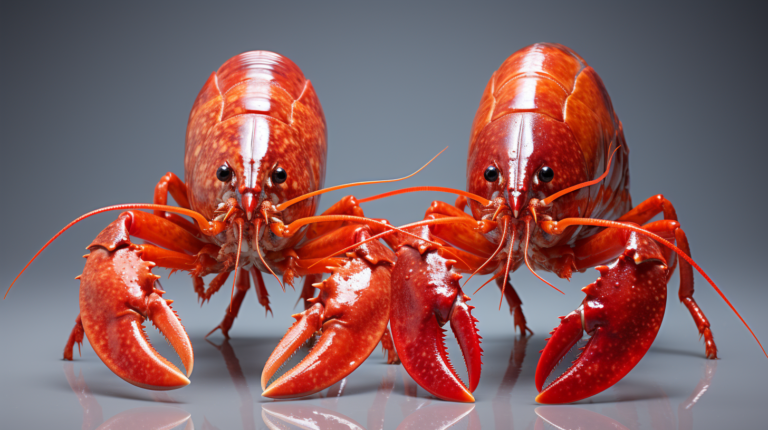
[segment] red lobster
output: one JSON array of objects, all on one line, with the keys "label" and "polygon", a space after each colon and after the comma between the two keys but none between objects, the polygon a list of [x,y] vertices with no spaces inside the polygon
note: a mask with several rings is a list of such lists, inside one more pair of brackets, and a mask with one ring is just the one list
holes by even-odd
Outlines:
[{"label": "red lobster", "polygon": [[[366,244],[314,267],[316,261],[337,249],[392,228],[385,222],[365,218],[354,196],[345,197],[320,216],[314,216],[320,194],[353,184],[323,189],[327,148],[325,117],[313,86],[291,60],[273,52],[251,51],[231,58],[209,77],[193,104],[188,123],[185,153],[185,181],[168,172],[155,187],[154,204],[128,204],[106,207],[81,216],[58,233],[35,256],[73,224],[107,210],[126,210],[91,242],[86,264],[80,279],[80,312],[63,353],[71,361],[74,344],[82,345],[84,333],[103,362],[118,376],[139,387],[162,390],[186,386],[193,368],[193,351],[189,338],[151,270],[155,266],[190,272],[200,301],[207,301],[226,281],[231,272],[236,273],[230,307],[218,328],[226,337],[253,279],[260,304],[270,311],[268,295],[260,272],[270,272],[292,286],[295,277],[306,276],[301,296],[306,308],[272,355],[264,373],[264,384],[293,351],[317,331],[323,332],[313,351],[297,366],[265,389],[264,396],[277,397],[306,395],[324,389],[349,374],[365,360],[381,339],[395,358],[386,326],[389,318],[390,274],[395,254],[378,241]],[[157,353],[148,342],[142,325],[146,318],[156,325],[180,356],[185,373]],[[206,290],[202,276],[218,273]],[[167,206],[168,193],[181,207]],[[131,236],[145,240],[145,244],[132,243]],[[313,285],[322,291],[315,298]],[[319,284],[323,273],[332,274]],[[154,209],[154,215],[137,209]],[[180,215],[194,218],[195,224]]]},{"label": "red lobster", "polygon": [[[519,299],[507,276],[524,263],[532,272],[536,269],[550,271],[567,280],[573,272],[597,266],[601,277],[583,289],[587,296],[579,308],[562,319],[542,353],[534,380],[539,391],[555,366],[586,332],[591,338],[575,363],[535,398],[540,403],[572,402],[594,395],[615,384],[635,366],[648,350],[660,327],[666,304],[666,285],[680,256],[680,299],[689,310],[706,345],[706,357],[714,359],[718,355],[709,322],[693,298],[693,266],[726,298],[690,257],[689,245],[672,204],[659,194],[633,207],[629,191],[628,150],[621,127],[601,78],[578,54],[561,45],[535,44],[510,56],[492,76],[483,94],[471,131],[467,168],[467,192],[436,187],[421,187],[391,192],[359,202],[409,191],[432,190],[459,193],[455,206],[437,201],[426,211],[426,220],[400,227],[414,230],[425,240],[440,242],[440,247],[390,231],[381,234],[397,251],[397,261],[392,272],[392,312],[390,324],[397,353],[411,377],[434,396],[453,401],[471,401],[480,376],[482,351],[472,311],[459,284],[460,273],[495,274],[486,284],[495,279],[514,314],[515,325],[524,333],[528,330]],[[450,321],[468,367],[468,387],[463,384],[447,360],[442,326]],[[664,220],[648,222],[659,213]],[[471,216],[464,211],[468,204]]]}]

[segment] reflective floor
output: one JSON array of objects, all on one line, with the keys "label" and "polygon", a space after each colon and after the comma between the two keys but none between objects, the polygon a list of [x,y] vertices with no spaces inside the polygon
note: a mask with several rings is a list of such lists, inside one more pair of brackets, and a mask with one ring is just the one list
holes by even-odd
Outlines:
[{"label": "reflective floor", "polygon": [[[2,187],[0,281],[4,290],[44,242],[76,216],[109,204],[149,201],[158,179],[167,172],[184,173],[183,140],[190,106],[209,74],[230,56],[253,49],[275,50],[291,57],[313,82],[327,115],[329,144],[325,186],[406,176],[448,144],[451,148],[409,182],[375,185],[323,195],[318,213],[351,192],[361,198],[403,187],[426,185],[466,188],[467,140],[478,103],[492,72],[513,52],[529,44],[548,40],[574,48],[602,77],[625,128],[631,159],[632,194],[636,203],[661,192],[674,203],[698,263],[713,277],[764,343],[768,344],[768,283],[766,279],[768,230],[759,223],[768,210],[765,186],[767,87],[765,44],[768,26],[755,4],[693,7],[686,4],[643,2],[456,2],[301,2],[255,1],[215,7],[204,1],[153,2],[150,9],[125,1],[78,6],[70,2],[2,2],[2,150],[0,177]],[[508,311],[498,311],[499,293],[492,285],[472,296],[486,354],[474,405],[439,402],[414,383],[400,366],[387,366],[379,351],[340,384],[304,400],[277,402],[261,397],[260,375],[267,357],[289,325],[298,291],[282,292],[272,276],[264,275],[275,315],[268,317],[250,292],[227,342],[217,333],[207,342],[203,336],[220,322],[231,296],[225,288],[201,309],[186,273],[161,280],[194,343],[195,367],[189,387],[169,392],[152,392],[129,385],[107,369],[87,342],[74,362],[61,362],[62,351],[78,311],[78,281],[85,246],[118,214],[112,212],[79,224],[55,241],[28,270],[0,306],[0,429],[108,429],[131,428],[264,429],[268,428],[467,429],[767,429],[768,360],[726,304],[697,273],[695,298],[709,319],[722,359],[708,362],[691,317],[677,299],[677,274],[670,282],[666,317],[651,351],[625,379],[603,393],[570,406],[545,406],[535,403],[534,371],[548,332],[585,298],[581,288],[600,276],[592,269],[568,282],[550,273],[540,273],[566,294],[554,292],[523,268],[511,276],[534,336],[516,339]],[[450,194],[416,193],[364,204],[365,213],[399,225],[420,220],[432,199],[454,202]],[[156,333],[150,333],[154,344],[170,359],[176,356]],[[447,339],[456,368],[463,368],[454,341]],[[475,277],[465,290],[469,294],[488,278]]]},{"label": "reflective floor", "polygon": [[[442,429],[450,427],[461,429],[673,429],[720,428],[730,420],[721,413],[732,408],[739,391],[717,372],[741,365],[733,360],[707,361],[692,353],[655,347],[634,371],[613,388],[587,401],[567,406],[542,406],[534,403],[533,375],[537,356],[544,343],[543,336],[509,339],[492,338],[485,341],[485,365],[475,404],[456,404],[436,400],[415,384],[400,366],[388,366],[377,352],[356,372],[327,390],[300,401],[273,401],[260,396],[259,363],[265,362],[268,351],[258,345],[276,344],[278,338],[244,338],[203,340],[202,335],[193,336],[196,355],[195,372],[191,386],[172,392],[154,392],[139,389],[124,383],[109,372],[86,345],[82,359],[71,362],[32,358],[47,379],[34,378],[14,397],[12,387],[16,378],[5,372],[3,388],[3,416],[16,424],[10,428],[40,428],[44,427],[98,429],[265,429]],[[733,417],[744,423],[757,423],[762,411],[754,410]],[[450,352],[457,357],[455,348]]]},{"label": "reflective floor", "polygon": [[[671,297],[659,335],[646,357],[620,382],[603,393],[572,405],[546,406],[535,403],[534,372],[547,332],[556,325],[557,317],[574,308],[580,297],[570,291],[564,296],[526,286],[530,300],[524,306],[534,335],[524,338],[511,334],[512,319],[507,311],[498,311],[498,297],[489,293],[474,296],[484,352],[482,375],[474,404],[457,404],[438,400],[414,383],[400,365],[386,365],[383,353],[376,350],[362,366],[338,384],[308,398],[292,401],[275,401],[261,396],[260,377],[265,361],[290,323],[297,292],[272,291],[274,315],[266,317],[255,296],[248,296],[227,342],[218,332],[205,339],[205,334],[218,324],[228,305],[229,295],[216,296],[201,309],[185,276],[175,276],[162,282],[192,339],[196,362],[189,386],[175,391],[157,392],[134,387],[113,374],[97,357],[87,340],[73,363],[59,359],[78,309],[76,282],[51,281],[45,271],[37,271],[0,303],[0,428],[113,429],[369,429],[654,429],[765,429],[768,361],[743,326],[712,293],[702,289],[700,303],[709,313],[722,359],[714,361],[703,359],[704,348],[686,309]],[[735,298],[760,336],[768,321],[760,310],[765,299],[757,289],[748,301],[746,296]],[[150,340],[160,353],[178,364],[178,358],[157,330],[149,330]],[[455,366],[462,378],[466,376],[457,343],[450,337],[445,341]],[[584,285],[589,274],[580,275],[573,285]],[[744,283],[759,285],[759,280],[745,279]],[[40,294],[45,286],[61,286]]]}]

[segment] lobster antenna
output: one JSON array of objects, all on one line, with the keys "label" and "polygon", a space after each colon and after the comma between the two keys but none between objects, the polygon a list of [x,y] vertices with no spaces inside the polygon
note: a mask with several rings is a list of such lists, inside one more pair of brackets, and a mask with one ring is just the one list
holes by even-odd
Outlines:
[{"label": "lobster antenna", "polygon": [[462,190],[444,187],[430,186],[419,186],[392,191],[358,200],[360,204],[371,201],[396,195],[408,193],[412,192],[429,191],[443,192],[460,195],[476,201],[484,206],[490,205],[491,201],[472,193]]},{"label": "lobster antenna", "polygon": [[243,231],[243,223],[242,218],[238,218],[236,221],[238,228],[238,238],[236,259],[234,271],[235,276],[234,276],[232,288],[231,292],[229,312],[232,313],[232,305],[234,294],[235,287],[238,279],[239,274],[238,272],[242,241]]},{"label": "lobster antenna", "polygon": [[[257,253],[261,261],[264,265],[270,272],[275,278],[281,287],[284,293],[285,292],[285,288],[283,283],[281,282],[279,278],[274,272],[264,259],[260,251],[259,242],[257,239],[256,243],[256,247]],[[256,236],[259,237],[259,231],[261,227],[261,220],[259,219],[256,223]]]},{"label": "lobster antenna", "polygon": [[390,183],[404,180],[412,177],[417,174],[425,168],[448,148],[447,146],[431,159],[423,166],[413,173],[407,176],[401,178],[384,180],[358,182],[334,186],[304,194],[281,204],[276,206],[277,211],[281,211],[294,204],[314,196],[337,190],[363,185]]},{"label": "lobster antenna", "polygon": [[369,218],[350,215],[322,215],[318,216],[307,217],[299,219],[284,227],[284,231],[287,230],[289,235],[305,225],[314,223],[338,221],[352,221],[364,224],[374,224],[393,231],[396,231],[423,241],[439,246],[440,244],[422,238],[412,233],[402,230],[402,228],[394,226],[390,224]]},{"label": "lobster antenna", "polygon": [[159,210],[176,213],[189,216],[196,220],[202,232],[207,235],[217,234],[223,227],[223,223],[215,221],[209,221],[200,213],[187,209],[165,205],[153,204],[142,204],[123,204],[104,207],[84,214],[68,224],[43,245],[43,246],[24,267],[11,284],[3,297],[4,300],[15,283],[37,257],[56,239],[67,230],[76,224],[92,216],[108,211],[132,209],[146,209]]},{"label": "lobster antenna", "polygon": [[676,253],[693,267],[704,277],[731,309],[746,327],[758,344],[768,359],[768,354],[761,343],[748,324],[724,294],[714,282],[694,260],[673,244],[656,234],[637,226],[626,224],[620,222],[588,218],[566,218],[559,221],[542,221],[541,226],[548,234],[559,234],[563,232],[565,228],[574,225],[580,225],[615,228],[630,230],[647,236],[662,244]]},{"label": "lobster antenna", "polygon": [[492,217],[491,216],[491,221],[495,221],[496,218],[501,211],[505,206],[506,205],[499,205],[497,209],[494,213]]},{"label": "lobster antenna", "polygon": [[[478,288],[477,289],[473,294],[474,295],[475,294],[491,282],[500,277],[502,272],[500,271],[495,274]],[[503,297],[503,292],[502,295]]]},{"label": "lobster antenna", "polygon": [[564,294],[564,292],[557,288],[537,274],[530,264],[528,257],[528,249],[530,238],[530,219],[527,219],[526,224],[525,222],[526,228],[526,232],[524,252],[524,261],[526,266],[531,272],[535,276],[540,280],[546,284],[553,288],[562,294]]},{"label": "lobster antenna", "polygon": [[503,279],[501,294],[499,306],[499,310],[501,310],[504,298],[504,291],[508,279],[508,275],[509,275],[513,252],[509,252],[508,255],[506,265],[504,271],[504,281]]},{"label": "lobster antenna", "polygon": [[[390,229],[380,233],[336,251],[332,254],[325,257],[311,264],[307,269],[310,269],[316,265],[336,255],[338,255],[353,249],[368,242],[379,239],[400,231],[395,229]],[[426,225],[447,224],[455,222],[473,222],[472,220],[464,217],[448,217],[444,218],[440,218],[420,221],[396,227],[399,229],[409,229]],[[411,235],[422,241],[441,247],[443,246],[439,243],[427,240],[414,235]],[[459,261],[468,266],[460,257],[454,255]]]},{"label": "lobster antenna", "polygon": [[[504,225],[502,231],[502,236],[500,240],[499,244],[497,248],[491,256],[477,269],[472,273],[468,279],[464,282],[463,287],[481,270],[491,261],[492,261],[504,246],[507,234],[508,221],[508,217],[504,217],[502,220],[504,221]],[[480,290],[478,289],[475,293]]]},{"label": "lobster antenna", "polygon": [[622,146],[618,146],[612,153],[605,171],[601,176],[594,180],[585,182],[569,187],[554,194],[542,200],[543,204],[547,205],[551,203],[556,199],[566,194],[576,190],[596,184],[603,180],[609,172],[611,164],[613,157],[618,149]]}]

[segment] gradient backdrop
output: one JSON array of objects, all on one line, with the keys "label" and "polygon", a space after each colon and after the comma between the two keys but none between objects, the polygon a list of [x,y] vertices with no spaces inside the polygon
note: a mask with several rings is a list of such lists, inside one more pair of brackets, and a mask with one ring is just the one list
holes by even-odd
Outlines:
[{"label": "gradient backdrop", "polygon": [[[765,11],[731,2],[728,7],[703,5],[537,2],[378,4],[311,2],[200,2],[49,4],[4,2],[1,7],[0,190],[0,284],[6,287],[35,251],[67,222],[88,211],[110,204],[151,201],[154,185],[168,170],[182,176],[185,125],[192,102],[209,74],[232,55],[260,48],[280,52],[295,61],[315,86],[328,120],[329,147],[326,185],[404,176],[447,145],[450,149],[422,173],[401,186],[432,185],[464,188],[467,143],[474,112],[491,73],[513,52],[536,41],[560,42],[576,50],[600,74],[610,93],[631,150],[632,193],[636,203],[659,192],[674,202],[696,259],[720,285],[764,342],[768,342],[766,266],[765,177],[767,105]],[[230,295],[221,294],[200,310],[186,274],[162,282],[195,342],[196,364],[191,386],[162,396],[125,384],[101,364],[86,341],[82,358],[62,370],[61,351],[78,311],[78,282],[72,279],[82,271],[84,248],[118,213],[93,218],[67,232],[34,263],[0,308],[0,428],[95,428],[101,421],[82,411],[83,398],[96,399],[105,420],[141,407],[163,407],[191,415],[198,428],[263,428],[259,381],[261,366],[288,325],[298,292],[282,293],[274,280],[265,276],[276,316],[265,318],[253,294],[248,297],[230,335],[245,377],[233,384],[220,353],[202,338],[221,319]],[[708,367],[690,315],[671,292],[665,322],[650,355],[616,388],[585,402],[556,410],[563,429],[576,426],[578,412],[597,413],[631,428],[687,428],[690,411],[695,429],[757,425],[764,416],[768,362],[743,326],[698,274],[696,298],[711,321],[722,359]],[[457,428],[531,428],[551,411],[534,408],[533,371],[546,333],[584,298],[579,289],[598,275],[593,269],[569,282],[544,275],[568,294],[561,296],[522,270],[512,277],[533,331],[524,365],[509,364],[513,341],[512,321],[506,309],[497,312],[499,291],[490,287],[476,295],[481,334],[487,339],[486,363],[474,411],[432,400],[422,389],[406,395],[403,370],[386,369],[378,352],[352,377],[342,398],[286,403],[307,408],[323,406],[371,428],[381,428],[368,409],[386,412],[383,428],[395,428],[423,405],[428,419],[464,417]],[[421,193],[366,204],[366,213],[398,224],[419,220],[432,198],[453,202],[453,196]],[[74,394],[64,375],[74,370],[95,397]],[[393,188],[373,186],[353,190],[359,198]],[[344,195],[336,192],[322,198],[322,210]],[[519,371],[519,380],[502,379],[506,368]],[[691,406],[700,384],[710,388]],[[385,406],[387,390],[376,388],[396,381]],[[676,293],[677,275],[669,286]]]}]

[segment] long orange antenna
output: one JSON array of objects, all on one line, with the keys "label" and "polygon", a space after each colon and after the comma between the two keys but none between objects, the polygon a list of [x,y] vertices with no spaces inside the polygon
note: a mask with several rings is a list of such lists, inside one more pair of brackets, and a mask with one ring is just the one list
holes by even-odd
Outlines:
[{"label": "long orange antenna", "polygon": [[[286,291],[284,285],[279,278],[274,272],[264,259],[260,251],[259,242],[261,240],[256,240],[256,247],[257,253],[260,259],[263,264],[275,278],[281,287],[284,293]],[[260,219],[256,221],[255,230],[256,228],[256,237],[259,238],[259,233],[261,226],[261,221]]]},{"label": "long orange antenna", "polygon": [[437,243],[422,238],[412,233],[403,230],[399,227],[373,219],[350,215],[321,215],[317,216],[307,217],[299,219],[288,225],[284,226],[284,234],[291,235],[305,225],[313,223],[340,221],[350,221],[365,224],[372,224],[405,234],[406,235],[437,245]]},{"label": "long orange antenna", "polygon": [[750,327],[724,294],[714,282],[694,260],[673,244],[658,235],[639,227],[632,225],[614,221],[586,218],[566,218],[559,221],[542,221],[541,226],[548,234],[561,234],[567,227],[575,225],[581,225],[616,228],[630,230],[650,237],[675,252],[692,266],[705,278],[732,310],[746,327],[752,335],[768,359],[768,354],[759,340]]},{"label": "long orange antenna", "polygon": [[352,183],[334,186],[304,194],[281,204],[275,207],[278,211],[282,211],[292,205],[311,197],[333,191],[358,186],[365,185],[389,183],[401,181],[412,177],[417,174],[425,168],[448,148],[447,146],[431,159],[423,166],[413,173],[407,176],[401,178],[384,180],[370,181]]},{"label": "long orange antenna", "polygon": [[504,292],[508,278],[513,253],[511,249],[510,248],[510,252],[508,254],[506,265],[504,271],[504,279],[502,285],[501,295],[499,307],[499,310],[501,310],[504,298]]},{"label": "long orange antenna", "polygon": [[542,200],[543,204],[547,205],[551,203],[556,199],[564,195],[576,190],[596,184],[603,180],[607,176],[609,172],[613,157],[618,149],[622,146],[618,146],[612,153],[605,171],[601,176],[594,180],[585,182],[569,187],[554,194]]},{"label": "long orange antenna", "polygon": [[499,206],[495,212],[494,213],[490,220],[493,221],[495,220],[498,215],[505,206],[506,205],[499,205]]},{"label": "long orange antenna", "polygon": [[[463,217],[448,217],[442,218],[428,220],[424,220],[404,225],[377,234],[341,249],[315,262],[306,269],[310,269],[316,265],[336,255],[346,252],[370,241],[377,240],[389,235],[399,232],[403,229],[408,229],[425,225],[446,224],[457,222],[469,222],[474,223],[474,219]],[[419,240],[438,246],[443,246],[439,243],[427,240],[406,231],[405,233],[417,238]],[[460,257],[454,255],[458,260],[467,265]]]},{"label": "long orange antenna", "polygon": [[[501,276],[501,273],[504,273],[500,271],[495,274],[477,289],[473,294],[474,295],[475,294],[484,287],[494,280]],[[502,292],[502,296],[503,298],[503,294]]]},{"label": "long orange antenna", "polygon": [[525,224],[526,226],[525,244],[524,249],[524,261],[526,266],[530,271],[535,276],[540,280],[546,284],[553,288],[562,294],[564,294],[564,292],[557,288],[553,285],[545,280],[539,275],[535,271],[530,264],[528,258],[528,249],[530,238],[530,219],[528,219]]},{"label": "long orange antenna", "polygon": [[225,223],[214,221],[208,221],[204,216],[197,212],[182,208],[164,205],[134,203],[109,206],[89,212],[79,217],[68,224],[43,245],[43,246],[24,267],[11,284],[5,294],[4,299],[8,294],[10,290],[18,279],[38,256],[55,240],[62,234],[77,223],[95,215],[109,211],[135,209],[146,209],[159,210],[176,213],[189,216],[196,220],[202,232],[207,235],[215,235],[222,231],[225,227]]},{"label": "long orange antenna", "polygon": [[230,302],[230,307],[229,311],[232,312],[232,305],[234,293],[235,288],[237,280],[239,276],[238,270],[241,250],[242,240],[243,226],[243,222],[242,218],[239,218],[235,221],[238,227],[238,240],[237,247],[236,262],[234,270],[235,274],[232,287]]},{"label": "long orange antenna", "polygon": [[[502,231],[502,236],[499,244],[497,248],[491,256],[477,269],[471,274],[469,278],[465,281],[464,286],[481,270],[491,261],[497,256],[500,251],[504,246],[506,241],[508,222],[508,216],[503,218],[504,223]],[[478,289],[475,293],[480,290]]]},{"label": "long orange antenna", "polygon": [[444,187],[430,186],[420,186],[416,187],[412,187],[388,192],[373,196],[358,200],[360,204],[371,201],[396,195],[413,192],[430,191],[443,192],[460,195],[476,201],[485,206],[489,205],[491,201],[477,195],[462,190]]}]

